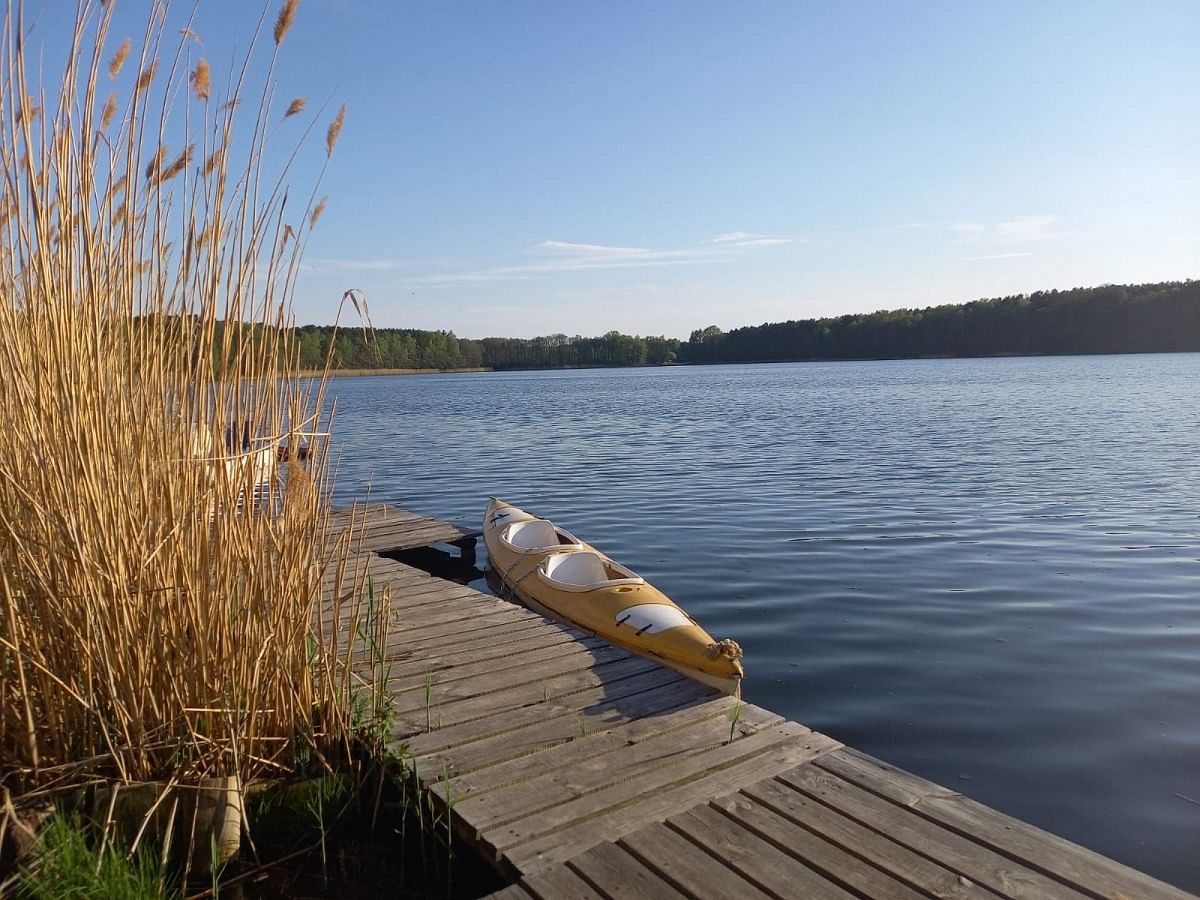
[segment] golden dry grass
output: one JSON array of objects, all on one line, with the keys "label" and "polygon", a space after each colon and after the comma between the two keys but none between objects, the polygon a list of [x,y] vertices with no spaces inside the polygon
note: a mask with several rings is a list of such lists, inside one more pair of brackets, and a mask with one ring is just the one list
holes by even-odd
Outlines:
[{"label": "golden dry grass", "polygon": [[[350,649],[314,627],[323,576],[341,581],[351,556],[347,540],[327,536],[331,480],[322,441],[298,434],[328,429],[321,412],[328,373],[302,378],[289,325],[291,289],[316,206],[288,199],[287,170],[263,171],[274,61],[297,8],[287,1],[276,22],[268,79],[256,101],[234,77],[232,93],[220,94],[204,61],[190,63],[187,34],[174,47],[157,11],[136,39],[111,39],[112,3],[80,4],[71,60],[44,85],[33,82],[42,51],[25,38],[19,6],[5,18],[0,83],[0,516],[0,787],[15,794],[69,785],[94,777],[131,781],[239,774],[243,780],[293,768],[298,754],[347,736],[349,709],[371,685],[352,680]],[[270,483],[264,511],[252,512],[247,502],[279,443],[312,442],[313,454]],[[234,134],[255,136],[237,157],[231,150]],[[238,446],[244,429],[260,440],[248,454]],[[345,111],[330,126],[329,153]],[[242,100],[253,116],[235,123]],[[127,59],[137,75],[120,74]]]}]

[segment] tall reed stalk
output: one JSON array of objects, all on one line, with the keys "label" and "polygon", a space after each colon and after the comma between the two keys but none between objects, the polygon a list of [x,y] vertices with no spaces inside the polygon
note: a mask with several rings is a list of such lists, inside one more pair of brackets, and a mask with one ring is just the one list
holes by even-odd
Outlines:
[{"label": "tall reed stalk", "polygon": [[[259,18],[247,56],[219,85],[194,35],[167,30],[162,5],[154,4],[142,35],[111,36],[114,1],[79,0],[69,60],[44,86],[35,80],[41,53],[18,4],[5,16],[0,74],[0,671],[0,786],[14,794],[69,785],[94,776],[129,781],[238,774],[243,780],[289,769],[322,738],[344,736],[353,692],[347,645],[313,626],[324,573],[351,565],[350,543],[327,535],[331,479],[323,442],[308,433],[327,431],[324,377],[302,378],[291,323],[291,296],[304,243],[324,204],[314,189],[300,204],[286,189],[289,161],[267,172],[268,145],[283,134],[299,150],[306,132],[300,100],[273,105],[275,61],[295,17],[296,0],[285,0],[277,19]],[[312,446],[307,460],[291,458],[278,478],[274,456],[278,444]],[[345,115],[342,108],[315,152],[331,157]],[[253,90],[248,75],[256,51],[267,75]],[[255,486],[271,475],[262,503],[252,502]]]}]

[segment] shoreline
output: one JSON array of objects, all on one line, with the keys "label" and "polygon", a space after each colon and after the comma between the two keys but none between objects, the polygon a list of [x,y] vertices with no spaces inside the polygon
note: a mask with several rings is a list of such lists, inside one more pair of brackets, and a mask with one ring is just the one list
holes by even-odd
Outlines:
[{"label": "shoreline", "polygon": [[[529,372],[677,368],[750,365],[777,365],[790,364],[921,361],[934,361],[984,359],[1010,359],[1177,354],[1200,353],[1200,350],[1137,350],[1129,351],[1062,353],[1002,353],[968,356],[948,355],[894,356],[742,360],[714,361],[632,365],[551,366],[525,367],[488,367],[441,369],[433,368],[353,368],[330,370],[331,377],[354,377],[408,375],[465,374],[504,372]],[[304,370],[303,377],[317,377],[323,373],[319,370]]]},{"label": "shoreline", "polygon": [[[348,368],[330,370],[331,377],[355,377],[378,376],[481,373],[496,371],[491,368],[460,368],[448,369],[426,368]],[[302,373],[305,377],[317,377],[324,373],[318,370],[309,370]]]}]

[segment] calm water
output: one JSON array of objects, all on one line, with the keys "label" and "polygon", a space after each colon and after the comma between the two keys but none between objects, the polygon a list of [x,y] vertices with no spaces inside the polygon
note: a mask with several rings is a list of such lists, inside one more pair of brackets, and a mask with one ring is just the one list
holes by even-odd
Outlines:
[{"label": "calm water", "polygon": [[684,604],[717,638],[734,637],[746,652],[746,698],[894,763],[1186,888],[1200,891],[1200,355],[1137,356],[843,363],[342,379],[335,385],[344,453],[338,487],[348,497],[371,483],[373,497],[445,518],[479,521],[489,494],[533,508],[609,552]]}]

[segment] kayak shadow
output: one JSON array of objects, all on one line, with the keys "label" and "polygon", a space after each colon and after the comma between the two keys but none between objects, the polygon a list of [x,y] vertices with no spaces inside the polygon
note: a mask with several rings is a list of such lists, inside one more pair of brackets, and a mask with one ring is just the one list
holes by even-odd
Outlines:
[{"label": "kayak shadow", "polygon": [[[500,599],[539,616],[545,623],[536,629],[540,636],[504,641],[530,648],[520,655],[528,660],[515,680],[528,685],[534,677],[543,685],[543,704],[568,708],[577,720],[581,738],[593,730],[604,731],[616,723],[674,713],[684,707],[718,698],[722,692],[687,677],[650,657],[642,655],[530,605],[512,591],[484,558],[479,561],[456,545],[445,544],[380,554],[431,574]],[[510,669],[496,673],[496,689],[517,674]],[[570,639],[561,640],[546,637],[551,628]]]}]

